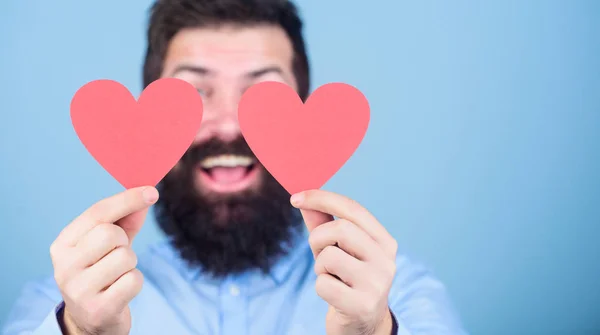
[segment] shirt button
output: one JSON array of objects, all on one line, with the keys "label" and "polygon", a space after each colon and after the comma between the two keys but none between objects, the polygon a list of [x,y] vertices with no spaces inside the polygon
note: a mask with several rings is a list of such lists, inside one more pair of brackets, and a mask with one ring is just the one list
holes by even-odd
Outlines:
[{"label": "shirt button", "polygon": [[231,287],[230,285],[230,290],[229,290],[231,295],[234,296],[238,296],[240,293],[240,291],[238,287],[234,285],[232,285]]}]

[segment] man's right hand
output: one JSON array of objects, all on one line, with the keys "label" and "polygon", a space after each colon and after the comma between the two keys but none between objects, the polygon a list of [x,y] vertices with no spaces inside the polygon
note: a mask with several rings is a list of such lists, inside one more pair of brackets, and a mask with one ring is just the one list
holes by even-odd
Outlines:
[{"label": "man's right hand", "polygon": [[143,280],[141,272],[136,269],[137,258],[131,247],[131,243],[143,224],[149,207],[158,200],[158,191],[153,187],[141,187],[130,189],[100,201],[89,208],[67,226],[63,230],[51,246],[50,251],[54,269],[54,276],[65,303],[63,318],[64,330],[68,335],[83,334],[128,334],[131,327],[131,319],[128,303],[141,291]]}]

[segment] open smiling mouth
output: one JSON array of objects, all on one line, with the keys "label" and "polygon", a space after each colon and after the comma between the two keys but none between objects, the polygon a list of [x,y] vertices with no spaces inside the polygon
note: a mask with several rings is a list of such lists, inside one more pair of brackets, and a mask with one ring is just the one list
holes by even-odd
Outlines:
[{"label": "open smiling mouth", "polygon": [[199,163],[197,170],[198,178],[202,188],[207,189],[211,191],[225,193],[236,192],[244,190],[251,186],[258,177],[258,164],[256,160],[248,156],[239,155],[225,154],[226,155],[211,156],[206,158]]}]

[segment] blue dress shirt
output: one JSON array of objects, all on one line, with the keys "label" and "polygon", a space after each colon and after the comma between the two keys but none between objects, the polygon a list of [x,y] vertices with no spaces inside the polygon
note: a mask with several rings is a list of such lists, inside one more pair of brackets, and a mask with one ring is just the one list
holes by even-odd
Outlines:
[{"label": "blue dress shirt", "polygon": [[[166,240],[148,249],[144,254],[138,255],[138,268],[144,275],[144,285],[141,291],[129,304],[133,322],[130,334],[207,335],[211,334],[230,335],[302,335],[325,334],[325,317],[329,306],[315,293],[314,259],[305,235],[299,235],[294,248],[274,266],[268,274],[252,271],[217,281],[204,275],[200,269],[189,267]],[[405,255],[398,255],[397,260],[397,273],[389,295],[389,305],[397,327],[393,334],[425,334],[429,335],[446,334],[465,334],[443,286],[427,269],[411,260]],[[51,276],[45,280],[28,284],[15,304],[3,329],[4,335],[57,335],[62,333],[56,317],[63,306],[61,294]]]}]

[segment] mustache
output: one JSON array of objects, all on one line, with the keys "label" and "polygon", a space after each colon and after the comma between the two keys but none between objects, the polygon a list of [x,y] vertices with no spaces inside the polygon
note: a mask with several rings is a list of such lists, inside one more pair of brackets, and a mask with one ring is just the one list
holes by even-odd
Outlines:
[{"label": "mustache", "polygon": [[256,160],[256,157],[247,143],[245,139],[241,136],[238,136],[235,140],[226,142],[218,138],[213,138],[203,143],[192,146],[184,155],[181,160],[185,165],[195,165],[208,157],[228,154],[233,155],[247,156]]}]

